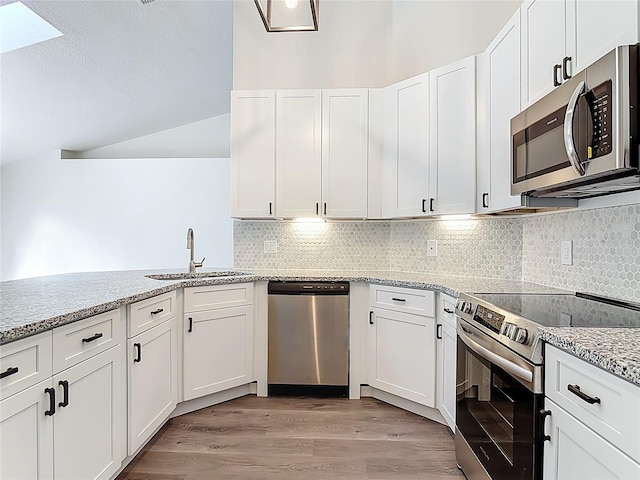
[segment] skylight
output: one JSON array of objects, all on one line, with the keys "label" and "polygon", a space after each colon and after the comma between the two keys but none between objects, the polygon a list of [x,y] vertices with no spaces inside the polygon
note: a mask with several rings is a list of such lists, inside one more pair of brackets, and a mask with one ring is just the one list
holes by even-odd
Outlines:
[{"label": "skylight", "polygon": [[15,2],[0,6],[0,53],[4,53],[55,38],[64,35],[31,10],[21,2]]}]

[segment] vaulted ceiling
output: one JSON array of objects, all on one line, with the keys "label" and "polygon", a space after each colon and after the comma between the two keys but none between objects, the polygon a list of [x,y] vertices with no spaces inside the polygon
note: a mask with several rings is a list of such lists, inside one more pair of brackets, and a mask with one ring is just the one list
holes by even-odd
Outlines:
[{"label": "vaulted ceiling", "polygon": [[[229,95],[232,85],[232,1],[160,0],[145,4],[138,0],[55,0],[37,1],[23,0],[26,5],[63,33],[61,37],[2,54],[0,58],[0,133],[2,162],[9,162],[55,149],[86,150],[123,141],[229,112]],[[12,1],[0,0],[4,5]]]}]

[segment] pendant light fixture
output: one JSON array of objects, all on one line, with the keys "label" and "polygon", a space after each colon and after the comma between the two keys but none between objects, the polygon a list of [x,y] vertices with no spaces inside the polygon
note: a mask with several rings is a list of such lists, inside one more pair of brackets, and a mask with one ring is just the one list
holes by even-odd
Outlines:
[{"label": "pendant light fixture", "polygon": [[267,32],[285,32],[318,31],[318,20],[319,0],[254,0],[263,23]]}]

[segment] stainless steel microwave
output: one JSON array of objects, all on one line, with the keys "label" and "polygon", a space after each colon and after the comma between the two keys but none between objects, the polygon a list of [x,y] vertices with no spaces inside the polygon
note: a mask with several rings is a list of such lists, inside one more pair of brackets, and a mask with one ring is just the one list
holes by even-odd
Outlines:
[{"label": "stainless steel microwave", "polygon": [[640,44],[618,47],[529,107],[511,120],[511,193],[540,197],[584,198],[636,189],[640,189],[639,105],[638,101]]}]

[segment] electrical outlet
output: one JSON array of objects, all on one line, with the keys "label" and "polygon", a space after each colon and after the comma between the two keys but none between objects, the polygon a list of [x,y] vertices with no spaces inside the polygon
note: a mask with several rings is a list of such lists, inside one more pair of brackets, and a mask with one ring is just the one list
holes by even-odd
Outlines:
[{"label": "electrical outlet", "polygon": [[436,257],[437,255],[437,240],[427,240],[426,244],[427,248],[427,256],[430,257]]},{"label": "electrical outlet", "polygon": [[573,265],[573,260],[572,241],[562,241],[561,246],[561,265]]},{"label": "electrical outlet", "polygon": [[276,254],[278,250],[278,245],[277,241],[264,241],[263,244],[263,252],[266,254]]}]

